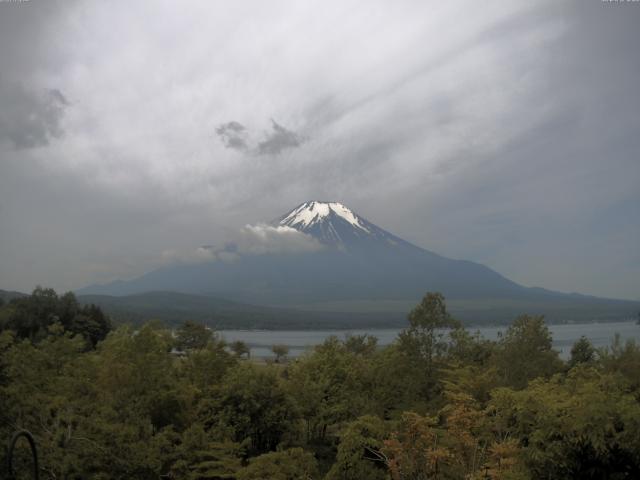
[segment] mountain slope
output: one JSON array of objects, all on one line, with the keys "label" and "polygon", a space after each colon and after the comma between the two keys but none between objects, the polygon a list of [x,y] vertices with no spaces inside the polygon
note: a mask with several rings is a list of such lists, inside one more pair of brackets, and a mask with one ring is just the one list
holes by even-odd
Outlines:
[{"label": "mountain slope", "polygon": [[139,323],[153,319],[176,325],[186,320],[190,320],[204,323],[216,329],[283,329],[300,328],[313,329],[358,328],[376,326],[402,326],[405,322],[405,314],[401,312],[380,312],[373,315],[362,312],[339,312],[303,311],[292,309],[272,308],[234,302],[214,297],[162,291],[155,291],[146,293],[124,296],[92,295],[81,295],[77,298],[81,303],[98,305],[116,322]]},{"label": "mountain slope", "polygon": [[[198,264],[167,266],[130,281],[90,287],[80,290],[82,294],[129,295],[153,291],[167,291],[218,297],[249,304],[318,309],[319,304],[335,302],[351,302],[416,301],[427,291],[440,291],[450,300],[461,302],[468,309],[468,305],[479,305],[484,313],[492,304],[537,306],[554,305],[594,305],[603,300],[521,286],[483,265],[469,261],[448,259],[407,242],[361,217],[340,203],[311,201],[303,203],[273,222],[277,231],[295,229],[325,246],[319,251],[300,253],[247,254],[235,256],[233,261],[211,261]],[[617,308],[631,315],[633,302],[617,302]]]}]

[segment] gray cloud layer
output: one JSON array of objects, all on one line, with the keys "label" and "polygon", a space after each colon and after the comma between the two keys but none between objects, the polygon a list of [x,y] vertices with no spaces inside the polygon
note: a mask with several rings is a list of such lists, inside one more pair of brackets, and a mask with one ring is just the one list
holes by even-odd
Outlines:
[{"label": "gray cloud layer", "polygon": [[479,261],[524,284],[600,295],[640,298],[640,224],[636,210],[640,204],[640,97],[638,93],[640,8],[636,3],[580,2],[444,2],[328,1],[319,9],[292,1],[233,3],[190,2],[188,9],[180,2],[31,2],[0,4],[0,288],[30,290],[37,282],[63,289],[138,275],[162,263],[164,250],[188,251],[198,244],[223,244],[239,226],[276,217],[303,201],[314,198],[340,200],[372,221],[417,244],[448,256]]}]

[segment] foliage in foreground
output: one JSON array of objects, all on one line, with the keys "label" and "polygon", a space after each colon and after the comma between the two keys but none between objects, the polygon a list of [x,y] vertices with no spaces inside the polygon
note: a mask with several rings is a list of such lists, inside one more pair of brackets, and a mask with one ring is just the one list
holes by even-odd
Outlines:
[{"label": "foliage in foreground", "polygon": [[[190,322],[174,333],[153,322],[135,330],[123,326],[109,333],[108,318],[76,303],[72,297],[41,289],[29,298],[0,307],[0,438],[7,439],[18,427],[32,431],[37,441],[41,458],[41,479],[187,479],[286,480],[311,479],[344,480],[640,478],[640,348],[633,342],[615,342],[609,349],[597,350],[584,338],[576,342],[567,363],[552,349],[551,336],[541,317],[520,316],[498,341],[489,341],[464,330],[447,312],[443,297],[429,293],[409,316],[409,325],[392,345],[379,349],[373,336],[331,338],[301,358],[287,362],[284,351],[275,365],[250,360],[244,343],[227,347],[212,331]],[[0,461],[5,465],[6,450],[2,450]]]}]

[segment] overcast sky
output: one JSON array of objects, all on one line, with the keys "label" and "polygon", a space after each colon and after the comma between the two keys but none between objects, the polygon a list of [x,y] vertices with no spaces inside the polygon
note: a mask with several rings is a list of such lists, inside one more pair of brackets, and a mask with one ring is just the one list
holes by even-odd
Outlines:
[{"label": "overcast sky", "polygon": [[523,285],[623,298],[640,299],[640,2],[421,1],[109,1],[33,1],[0,3],[0,289],[31,290],[37,283],[63,290],[139,275],[166,262],[166,253],[217,244],[245,225],[270,220],[310,199],[341,201],[372,222],[416,244],[446,256],[482,262]]}]

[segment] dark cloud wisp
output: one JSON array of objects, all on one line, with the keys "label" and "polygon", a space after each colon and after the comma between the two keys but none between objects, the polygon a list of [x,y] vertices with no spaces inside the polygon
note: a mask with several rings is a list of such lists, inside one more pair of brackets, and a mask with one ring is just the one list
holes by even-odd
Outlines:
[{"label": "dark cloud wisp", "polygon": [[221,125],[216,129],[216,133],[224,144],[226,148],[242,151],[247,151],[249,147],[247,143],[247,130],[243,125],[235,121],[231,121]]},{"label": "dark cloud wisp", "polygon": [[0,104],[2,108],[0,112],[0,143],[7,142],[17,150],[44,146],[48,145],[51,138],[60,138],[64,133],[61,122],[66,108],[70,105],[60,90],[52,89],[43,91],[31,90],[19,84],[4,80],[0,78]]},{"label": "dark cloud wisp", "polygon": [[248,129],[243,125],[236,121],[231,121],[223,124],[216,128],[216,133],[226,148],[258,155],[277,155],[288,149],[296,148],[302,145],[304,138],[295,132],[279,124],[273,118],[271,131],[265,132],[263,140],[256,143],[251,141]]},{"label": "dark cloud wisp", "polygon": [[302,138],[294,132],[285,128],[272,119],[272,131],[268,133],[266,139],[258,144],[258,153],[272,155],[281,153],[284,150],[297,147],[302,144]]}]

